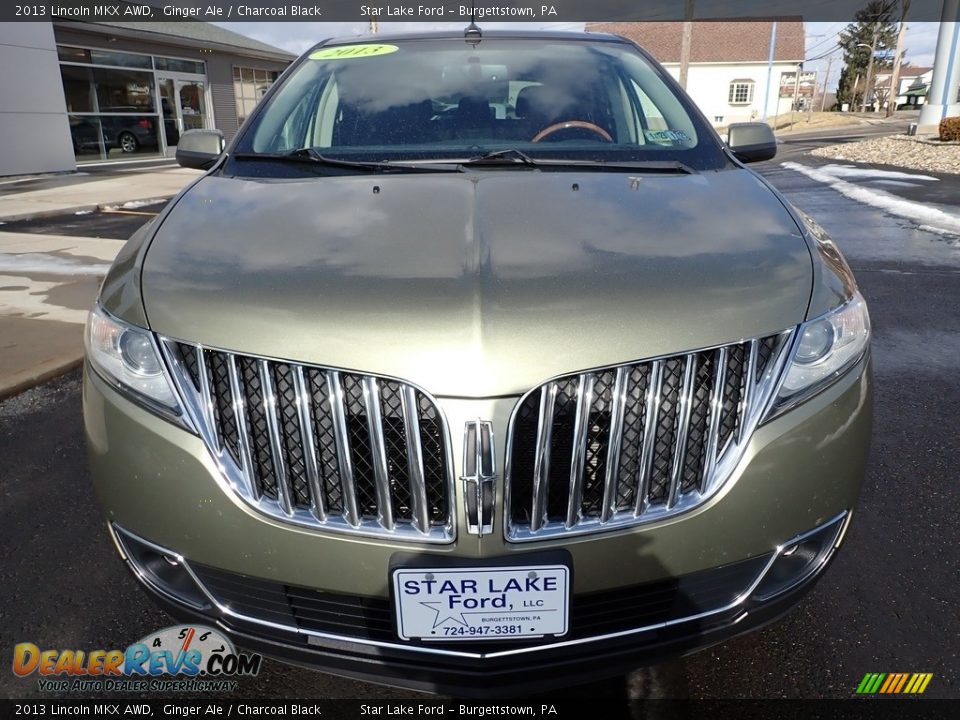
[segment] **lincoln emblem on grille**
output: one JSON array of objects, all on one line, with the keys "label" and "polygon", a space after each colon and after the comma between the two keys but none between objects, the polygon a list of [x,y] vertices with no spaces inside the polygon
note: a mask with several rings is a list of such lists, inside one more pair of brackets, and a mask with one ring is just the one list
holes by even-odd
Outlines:
[{"label": "lincoln emblem on grille", "polygon": [[465,484],[465,507],[469,533],[481,536],[493,532],[495,488],[496,474],[492,427],[490,422],[478,420],[465,423],[464,438],[464,456],[462,480]]}]

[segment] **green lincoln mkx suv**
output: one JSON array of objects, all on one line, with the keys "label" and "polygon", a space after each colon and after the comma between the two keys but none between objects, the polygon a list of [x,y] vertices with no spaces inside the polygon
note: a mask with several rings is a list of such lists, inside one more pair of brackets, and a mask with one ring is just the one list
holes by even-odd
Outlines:
[{"label": "green lincoln mkx suv", "polygon": [[209,169],[128,242],[106,279],[88,325],[84,412],[93,477],[116,547],[137,577],[175,617],[219,627],[243,647],[337,673],[396,685],[466,694],[532,691],[615,673],[712,644],[767,622],[789,609],[819,576],[842,541],[864,474],[871,428],[870,319],[851,272],[830,238],[743,163],[773,157],[776,143],[766,125],[735,124],[724,144],[665,70],[636,46],[616,36],[480,32],[451,33],[320,43],[287,69],[224,151],[214,131],[186,132],[177,151],[183,164]]}]

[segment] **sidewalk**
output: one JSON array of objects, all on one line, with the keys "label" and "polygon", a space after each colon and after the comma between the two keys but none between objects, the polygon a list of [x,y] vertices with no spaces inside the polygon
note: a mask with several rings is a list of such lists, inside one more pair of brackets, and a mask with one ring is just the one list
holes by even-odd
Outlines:
[{"label": "sidewalk", "polygon": [[148,170],[113,171],[33,178],[0,183],[0,400],[77,367],[82,360],[82,335],[87,312],[94,301],[102,278],[125,240],[5,230],[4,224],[27,218],[74,215],[104,207],[170,198],[201,173],[176,167],[166,167]]},{"label": "sidewalk", "polygon": [[[64,175],[0,183],[0,221],[4,222],[81,211],[97,210],[101,206],[170,198],[202,172],[173,166],[165,166],[157,169],[91,173],[85,176]],[[80,176],[86,179],[78,182]]]}]

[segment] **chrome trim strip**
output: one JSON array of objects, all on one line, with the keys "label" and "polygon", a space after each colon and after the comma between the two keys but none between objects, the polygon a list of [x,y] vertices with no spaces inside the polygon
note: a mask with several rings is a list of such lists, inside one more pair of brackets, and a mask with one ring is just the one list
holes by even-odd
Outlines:
[{"label": "chrome trim strip", "polygon": [[668,509],[674,507],[679,499],[682,489],[682,478],[685,467],[686,447],[689,430],[689,424],[697,363],[697,354],[688,354],[685,359],[683,382],[679,399],[679,415],[675,432],[675,441],[672,459],[672,469],[669,488],[666,503]]},{"label": "chrome trim strip", "polygon": [[378,521],[387,531],[393,531],[395,527],[390,489],[390,482],[383,429],[379,384],[376,378],[369,376],[363,376],[362,387],[372,454],[372,464],[374,472],[377,503]]},{"label": "chrome trim strip", "polygon": [[217,436],[213,407],[213,403],[204,355],[203,347],[198,345],[194,348],[200,387],[200,394],[203,425],[206,429],[206,434],[209,438],[211,445],[219,451],[223,450]]},{"label": "chrome trim strip", "polygon": [[272,460],[276,479],[278,500],[281,510],[288,516],[293,514],[292,492],[287,479],[287,472],[284,449],[278,422],[278,405],[268,361],[259,361],[259,371],[262,389],[262,397],[264,412],[266,416],[272,452]]},{"label": "chrome trim strip", "polygon": [[239,438],[241,461],[241,473],[246,483],[246,488],[254,500],[260,499],[255,476],[256,471],[254,465],[249,441],[246,411],[246,399],[240,387],[239,375],[234,354],[228,354],[227,359],[235,422]]},{"label": "chrome trim strip", "polygon": [[[468,533],[481,537],[492,532],[495,518],[495,501],[496,461],[491,422],[478,419],[465,422],[463,452],[463,474],[460,479],[464,482],[464,515]],[[491,499],[491,506],[488,511],[486,500],[488,489]]]},{"label": "chrome trim strip", "polygon": [[196,585],[201,594],[209,599],[216,606],[205,587],[197,581],[196,576],[186,562],[185,558],[179,554],[145,540],[122,529],[115,523],[108,523],[108,527],[116,545],[137,579],[162,597],[198,610],[206,609],[206,605],[199,605],[188,600],[174,595],[152,581],[149,577],[133,559],[133,555],[126,544],[124,539],[132,538],[164,556],[174,559],[178,565],[184,568]]},{"label": "chrome trim strip", "polygon": [[649,505],[647,497],[649,490],[650,478],[662,390],[661,386],[663,365],[659,359],[651,363],[645,405],[644,434],[636,488],[636,492],[634,516],[638,517],[646,511]]},{"label": "chrome trim strip", "polygon": [[616,506],[620,457],[622,445],[622,436],[629,377],[629,371],[627,367],[617,367],[615,382],[611,398],[611,420],[601,516],[601,523],[607,522],[614,513]]},{"label": "chrome trim strip", "polygon": [[[849,515],[844,511],[825,523],[783,543],[773,550],[767,562],[747,588],[731,602],[723,606],[692,615],[622,631],[595,636],[489,653],[472,652],[380,641],[308,630],[269,621],[239,613],[224,605],[209,591],[191,567],[189,561],[183,560],[183,566],[201,591],[223,615],[244,621],[289,632],[328,640],[403,651],[414,654],[481,659],[525,655],[600,642],[662,629],[732,611],[744,605],[751,597],[783,550]],[[156,550],[180,558],[177,554],[155,545]],[[129,534],[118,526],[114,525],[115,532]],[[825,562],[818,566],[816,573],[823,569]],[[741,618],[731,619],[732,623],[738,622]],[[152,546],[138,537],[141,542]]]},{"label": "chrome trim strip", "polygon": [[300,429],[301,443],[311,497],[311,510],[319,522],[326,522],[327,518],[324,502],[324,495],[319,472],[311,412],[312,403],[307,388],[306,380],[302,366],[292,364],[292,369]]},{"label": "chrome trim strip", "polygon": [[426,490],[420,428],[419,412],[414,388],[402,384],[401,403],[406,439],[408,467],[408,472],[412,502],[412,514],[415,527],[423,534],[427,534],[430,530],[428,504]]},{"label": "chrome trim strip", "polygon": [[541,392],[540,410],[538,422],[537,442],[534,467],[532,509],[530,521],[530,530],[535,533],[545,524],[548,487],[554,403],[558,390],[558,385],[555,381],[545,385]]},{"label": "chrome trim strip", "polygon": [[710,402],[710,412],[703,474],[699,482],[699,490],[701,494],[705,493],[716,467],[719,438],[719,426],[727,369],[727,359],[728,351],[726,347],[721,347],[715,360],[713,384]]},{"label": "chrome trim strip", "polygon": [[750,341],[747,367],[744,374],[741,417],[737,435],[737,444],[741,444],[747,435],[747,428],[754,403],[754,396],[756,392],[756,370],[758,358],[759,341],[755,339]]},{"label": "chrome trim strip", "polygon": [[573,450],[570,467],[570,473],[568,497],[568,505],[565,524],[568,529],[576,525],[581,517],[581,509],[588,436],[590,424],[590,412],[593,402],[593,392],[595,377],[592,373],[580,374],[578,386],[576,416],[574,429]]},{"label": "chrome trim strip", "polygon": [[360,520],[357,504],[356,491],[350,454],[349,434],[347,429],[343,387],[339,372],[331,371],[326,374],[328,389],[328,399],[332,414],[339,469],[344,509],[343,517],[350,526],[356,528],[360,527]]},{"label": "chrome trim strip", "polygon": [[[112,528],[116,536],[128,535],[164,554],[168,554],[180,562],[198,588],[223,615],[263,626],[334,641],[398,650],[416,654],[483,659],[522,655],[610,640],[660,629],[731,611],[745,604],[755,591],[783,551],[842,519],[846,521],[834,541],[834,549],[817,567],[813,574],[820,572],[835,551],[850,515],[846,509],[826,522],[778,545],[771,554],[770,558],[746,590],[725,606],[693,615],[623,631],[573,640],[563,641],[530,647],[487,653],[447,650],[441,648],[377,641],[367,639],[308,630],[264,620],[236,612],[221,603],[206,587],[193,570],[189,562],[177,553],[145,540],[113,523]],[[134,575],[152,589],[153,585],[147,582],[127,554],[127,561],[135,571]]]}]

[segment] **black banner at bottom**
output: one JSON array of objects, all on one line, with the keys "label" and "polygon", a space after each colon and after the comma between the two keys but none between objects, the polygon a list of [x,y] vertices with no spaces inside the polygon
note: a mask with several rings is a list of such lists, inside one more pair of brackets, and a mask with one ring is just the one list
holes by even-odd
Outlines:
[{"label": "black banner at bottom", "polygon": [[811,700],[672,700],[578,699],[459,700],[438,698],[422,700],[189,700],[185,699],[167,700],[0,700],[0,718],[110,717],[191,718],[325,718],[329,720],[360,720],[370,718],[550,718],[602,720],[630,719],[661,720],[680,718],[719,720],[759,720],[774,717],[778,720],[860,719],[896,720],[956,718],[960,709],[960,700],[889,699]]}]

